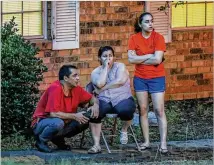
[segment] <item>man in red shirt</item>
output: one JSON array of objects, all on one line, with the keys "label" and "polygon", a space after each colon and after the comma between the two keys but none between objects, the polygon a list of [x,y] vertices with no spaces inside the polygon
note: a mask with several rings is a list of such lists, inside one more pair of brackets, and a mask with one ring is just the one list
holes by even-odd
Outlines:
[{"label": "man in red shirt", "polygon": [[92,113],[91,114],[91,118],[98,118],[99,112],[98,105],[95,98],[89,93],[79,86],[79,76],[77,67],[70,65],[65,65],[60,68],[59,75],[59,80],[53,82],[43,94],[41,98],[33,115],[32,128],[36,137],[36,146],[39,151],[46,152],[53,152],[48,146],[46,142],[51,141],[56,144],[59,149],[70,149],[70,146],[66,145],[65,142],[64,137],[70,137],[74,136],[79,133],[88,128],[89,124],[89,118],[83,115],[86,112],[76,112],[79,105],[87,104]]}]

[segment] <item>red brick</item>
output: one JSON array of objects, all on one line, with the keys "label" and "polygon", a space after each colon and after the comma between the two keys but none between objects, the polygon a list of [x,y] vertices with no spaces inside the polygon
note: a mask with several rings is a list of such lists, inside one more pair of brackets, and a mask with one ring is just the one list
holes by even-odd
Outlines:
[{"label": "red brick", "polygon": [[199,92],[203,91],[202,86],[191,86],[190,89],[191,94],[192,93]]},{"label": "red brick", "polygon": [[189,53],[189,49],[185,49],[177,48],[176,53],[176,55],[188,55]]},{"label": "red brick", "polygon": [[45,84],[49,84],[54,82],[54,81],[58,80],[58,77],[47,77],[43,79],[43,81]]},{"label": "red brick", "polygon": [[[117,61],[122,63],[126,65],[126,66],[130,65],[130,64],[127,58],[126,59],[122,59],[118,60]],[[131,65],[132,65],[132,64],[131,63]]]},{"label": "red brick", "polygon": [[166,55],[176,55],[176,49],[170,50],[172,49],[168,50],[165,50],[167,51],[163,54]]},{"label": "red brick", "polygon": [[196,41],[198,42],[193,42],[193,47],[196,48],[200,48],[201,46],[201,41]]},{"label": "red brick", "polygon": [[107,7],[106,9],[106,13],[109,14],[110,13],[114,13],[115,12],[113,7]]},{"label": "red brick", "polygon": [[198,96],[197,95],[196,93],[184,93],[184,99],[194,99]]},{"label": "red brick", "polygon": [[39,87],[38,87],[40,91],[44,91],[48,88],[50,84],[48,84],[40,83]]},{"label": "red brick", "polygon": [[166,93],[169,94],[174,94],[175,92],[175,88],[169,87],[170,88],[166,88]]},{"label": "red brick", "polygon": [[110,2],[106,1],[102,1],[100,7],[106,7],[110,6]]},{"label": "red brick", "polygon": [[203,91],[213,91],[213,84],[209,84],[207,85],[203,85],[202,87]]},{"label": "red brick", "polygon": [[110,6],[123,6],[123,2],[121,1],[110,1]]},{"label": "red brick", "polygon": [[46,42],[42,43],[42,50],[51,50],[52,48],[52,42]]},{"label": "red brick", "polygon": [[181,93],[177,93],[179,94],[172,94],[169,96],[170,100],[183,100],[183,94]]},{"label": "red brick", "polygon": [[196,82],[193,80],[180,80],[175,82],[175,87],[186,86],[191,86],[196,85]]},{"label": "red brick", "polygon": [[204,61],[192,61],[192,65],[193,67],[198,66],[204,66]]},{"label": "red brick", "polygon": [[189,40],[193,40],[194,36],[193,32],[189,32]]},{"label": "red brick", "polygon": [[79,56],[79,60],[82,61],[93,61],[93,55],[88,55],[90,54],[86,55],[88,54]]},{"label": "red brick", "polygon": [[47,58],[42,58],[44,64],[46,64],[50,63],[50,57],[45,57]]},{"label": "red brick", "polygon": [[188,32],[184,32],[183,35],[183,40],[188,40]]},{"label": "red brick", "polygon": [[143,12],[144,9],[143,6],[132,6],[134,7],[130,6],[129,9],[129,10],[131,13],[134,12]]},{"label": "red brick", "polygon": [[165,101],[171,100],[170,99],[170,95],[169,94],[165,94]]},{"label": "red brick", "polygon": [[199,35],[199,40],[203,40],[203,32],[200,32]]},{"label": "red brick", "polygon": [[205,91],[197,93],[197,98],[206,98],[210,96],[210,93],[208,91]]},{"label": "red brick", "polygon": [[209,93],[209,97],[213,97],[213,91],[212,91],[210,92]]},{"label": "red brick", "polygon": [[204,60],[204,65],[205,67],[209,66],[213,66],[213,60]]},{"label": "red brick", "polygon": [[178,33],[177,36],[177,40],[179,41],[183,40],[183,36],[182,33]]},{"label": "red brick", "polygon": [[58,76],[58,71],[47,71],[49,72],[44,72],[43,75],[43,77],[54,77]]},{"label": "red brick", "polygon": [[44,57],[44,51],[39,51],[38,55],[37,53],[35,57],[40,58]]},{"label": "red brick", "polygon": [[90,61],[89,64],[90,69],[91,68],[95,68],[99,66],[101,64],[97,61]]},{"label": "red brick", "polygon": [[212,67],[198,67],[198,73],[203,73],[210,72],[210,68]]},{"label": "red brick", "polygon": [[91,74],[91,72],[95,69],[93,68],[81,68],[80,70],[80,74],[83,75],[87,75]]},{"label": "red brick", "polygon": [[71,50],[59,50],[58,55],[61,56],[69,56],[71,54]]},{"label": "red brick", "polygon": [[213,48],[211,47],[206,47],[208,48],[204,48],[204,53],[212,54],[213,52]]},{"label": "red brick", "polygon": [[204,79],[213,79],[213,73],[204,73],[203,76]]},{"label": "red brick", "polygon": [[130,72],[135,70],[135,66],[133,65],[128,66],[126,67],[128,70]]},{"label": "red brick", "polygon": [[184,68],[184,73],[186,74],[193,73],[197,73],[197,68]]},{"label": "red brick", "polygon": [[128,40],[123,39],[121,43],[122,46],[127,46],[128,44]]},{"label": "red brick", "polygon": [[189,45],[189,44],[190,43],[187,42],[183,43],[183,48],[185,49],[190,48]]},{"label": "red brick", "polygon": [[[176,46],[176,49],[181,49],[183,52],[182,48],[183,50],[183,42],[177,42],[175,46]],[[183,53],[182,52],[180,53],[179,54],[179,55]]]},{"label": "red brick", "polygon": [[202,47],[206,47],[211,46],[211,42],[206,40],[205,41],[201,41],[201,45]]},{"label": "red brick", "polygon": [[187,68],[192,66],[192,62],[190,61],[186,61],[188,62],[177,62],[178,66],[178,68]]},{"label": "red brick", "polygon": [[190,92],[190,90],[189,86],[188,86],[185,84],[183,84],[183,86],[176,87],[174,91],[174,93],[183,93]]},{"label": "red brick", "polygon": [[175,55],[177,56],[172,56],[170,59],[171,62],[180,61],[184,61],[184,55]]},{"label": "red brick", "polygon": [[73,49],[71,54],[74,55],[79,55],[80,53],[80,49]]}]

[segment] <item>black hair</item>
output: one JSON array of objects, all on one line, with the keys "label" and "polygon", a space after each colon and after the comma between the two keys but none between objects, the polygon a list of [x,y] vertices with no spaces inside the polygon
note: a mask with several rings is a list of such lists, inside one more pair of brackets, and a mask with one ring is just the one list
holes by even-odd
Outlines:
[{"label": "black hair", "polygon": [[141,26],[140,28],[139,23],[141,23],[143,19],[144,16],[149,15],[153,18],[153,15],[152,14],[148,12],[145,12],[141,14],[136,20],[134,26],[134,31],[137,33],[142,31]]},{"label": "black hair", "polygon": [[71,69],[78,69],[76,66],[72,65],[64,65],[60,68],[59,73],[59,80],[64,80],[64,76],[69,77],[72,72]]},{"label": "black hair", "polygon": [[98,58],[100,58],[103,52],[110,50],[112,51],[114,57],[114,51],[112,47],[110,46],[103,46],[102,48],[102,45],[99,49],[98,54]]}]

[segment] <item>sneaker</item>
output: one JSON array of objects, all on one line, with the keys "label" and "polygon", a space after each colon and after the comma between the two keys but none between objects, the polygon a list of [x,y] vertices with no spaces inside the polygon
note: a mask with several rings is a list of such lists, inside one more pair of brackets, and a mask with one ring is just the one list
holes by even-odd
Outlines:
[{"label": "sneaker", "polygon": [[120,137],[120,143],[123,144],[127,144],[128,142],[128,133],[126,132],[121,132]]},{"label": "sneaker", "polygon": [[35,145],[39,151],[48,153],[52,152],[52,151],[47,144],[48,143],[43,142],[38,140]]}]

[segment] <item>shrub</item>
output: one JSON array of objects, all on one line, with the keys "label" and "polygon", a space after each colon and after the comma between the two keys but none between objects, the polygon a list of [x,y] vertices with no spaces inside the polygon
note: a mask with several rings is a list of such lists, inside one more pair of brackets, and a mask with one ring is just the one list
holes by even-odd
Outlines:
[{"label": "shrub", "polygon": [[4,24],[1,28],[1,41],[2,45],[1,54],[1,65],[2,63],[1,76],[1,120],[2,124],[1,128],[3,137],[17,132],[21,132],[26,129],[30,122],[32,113],[38,100],[39,94],[38,86],[43,77],[42,73],[48,69],[42,64],[42,60],[35,57],[39,50],[39,49],[33,46],[30,42],[25,40],[22,36],[15,33],[18,31],[16,27],[17,25],[14,21],[15,18],[13,17],[10,22]]}]

